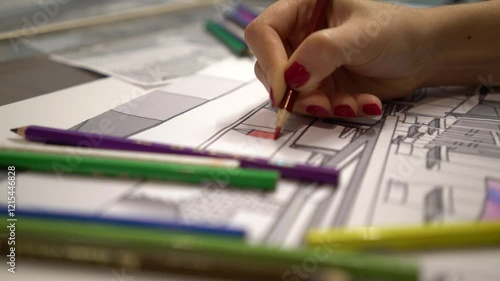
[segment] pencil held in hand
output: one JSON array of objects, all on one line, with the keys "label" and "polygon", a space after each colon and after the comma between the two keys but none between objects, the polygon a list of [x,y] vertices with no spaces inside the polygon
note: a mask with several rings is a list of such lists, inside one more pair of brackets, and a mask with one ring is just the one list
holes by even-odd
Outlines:
[{"label": "pencil held in hand", "polygon": [[[294,105],[297,98],[298,92],[291,88],[288,84],[286,91],[282,101],[279,107],[278,115],[274,137],[275,140],[278,139],[284,126],[285,125],[293,110]],[[319,29],[319,27],[321,20],[324,16],[327,9],[328,0],[317,0],[306,32],[306,37],[315,31]]]},{"label": "pencil held in hand", "polygon": [[284,97],[279,107],[277,118],[276,127],[274,135],[274,140],[278,139],[281,133],[282,129],[290,116],[294,106],[296,98],[297,98],[297,92],[293,90],[287,88],[287,92]]}]

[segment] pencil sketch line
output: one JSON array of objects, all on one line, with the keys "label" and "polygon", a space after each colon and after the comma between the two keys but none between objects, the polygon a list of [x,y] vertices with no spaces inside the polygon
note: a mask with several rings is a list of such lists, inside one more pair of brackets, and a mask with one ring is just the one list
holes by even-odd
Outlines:
[{"label": "pencil sketch line", "polygon": [[146,180],[139,180],[129,188],[125,191],[118,197],[113,198],[110,202],[107,202],[100,207],[96,208],[94,215],[99,216],[101,216],[105,211],[107,209],[111,207],[116,203],[120,202],[124,200],[134,193],[134,192],[138,190],[138,187],[142,184],[146,182]]},{"label": "pencil sketch line", "polygon": [[146,117],[123,112],[114,110],[114,109],[109,110],[112,111],[116,113],[125,115],[133,117],[135,117],[143,119],[147,119],[156,121],[160,121],[160,122],[164,120],[154,118]]},{"label": "pencil sketch line", "polygon": [[73,128],[74,131],[79,131],[81,127],[82,128],[86,123],[87,125],[87,122],[91,119],[88,119],[82,122],[78,125],[74,127]]},{"label": "pencil sketch line", "polygon": [[265,102],[259,106],[254,109],[253,109],[243,116],[241,117],[231,124],[221,129],[216,132],[209,138],[205,141],[200,144],[198,148],[203,149],[207,148],[208,147],[218,140],[226,133],[237,126],[239,124],[246,120],[250,117],[257,112],[269,102]]}]

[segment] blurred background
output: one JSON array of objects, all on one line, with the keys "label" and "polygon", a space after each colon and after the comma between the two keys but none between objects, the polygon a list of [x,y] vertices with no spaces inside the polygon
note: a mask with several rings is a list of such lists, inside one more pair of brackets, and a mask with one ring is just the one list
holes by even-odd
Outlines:
[{"label": "blurred background", "polygon": [[[153,41],[162,43],[164,47],[172,46],[184,40],[201,40],[203,36],[198,36],[207,18],[223,18],[223,13],[241,2],[259,11],[271,4],[273,0],[101,0],[23,0],[9,1],[0,1],[0,86],[0,106],[105,77],[97,72],[87,71],[55,62],[51,58],[62,53],[73,53],[73,58],[84,55],[80,52],[92,53],[101,52],[111,45],[129,48],[133,45],[142,44],[146,47],[153,48]],[[471,2],[476,0],[385,0],[414,7],[428,7],[453,4],[459,1]],[[215,44],[204,44],[206,52],[217,52]],[[189,66],[190,62],[175,65]],[[115,20],[124,16],[127,20]],[[194,30],[197,34],[185,30]]]},{"label": "blurred background", "polygon": [[[23,32],[22,36],[0,41],[0,62],[31,55],[38,53],[48,53],[95,43],[105,40],[110,40],[143,33],[156,31],[162,29],[175,27],[175,23],[186,19],[187,15],[182,13],[176,15],[169,13],[158,16],[140,18],[133,20],[83,28],[79,28],[39,35],[34,36],[34,31],[40,26],[64,23],[84,19],[88,19],[126,12],[131,13],[149,8],[170,4],[187,4],[195,0],[105,0],[17,0],[15,1],[1,1],[0,6],[0,34],[7,38],[13,31]],[[402,1],[391,1],[411,6],[424,7],[453,4],[461,0],[404,0]],[[235,5],[236,1],[222,0],[218,4],[210,5],[203,9],[199,9],[194,13],[196,17],[205,16],[224,9],[225,6]],[[275,1],[265,0],[247,0],[238,2],[244,2],[259,9],[265,7]],[[465,0],[462,2],[470,2],[474,0]]]}]

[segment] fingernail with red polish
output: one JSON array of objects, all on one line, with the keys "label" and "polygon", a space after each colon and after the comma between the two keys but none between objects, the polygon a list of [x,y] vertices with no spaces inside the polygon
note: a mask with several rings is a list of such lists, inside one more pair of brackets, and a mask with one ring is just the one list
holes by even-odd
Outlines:
[{"label": "fingernail with red polish", "polygon": [[269,93],[270,97],[271,105],[273,108],[275,103],[274,102],[273,90],[272,87],[270,87]]},{"label": "fingernail with red polish", "polygon": [[288,68],[285,72],[285,81],[287,85],[288,86],[295,89],[300,87],[307,82],[310,77],[310,73],[307,71],[305,67],[297,62],[293,62]]},{"label": "fingernail with red polish", "polygon": [[334,108],[334,115],[341,117],[355,117],[355,114],[353,110],[350,106],[346,105],[339,105]]},{"label": "fingernail with red polish", "polygon": [[330,113],[324,108],[320,106],[312,105],[311,105],[306,108],[306,112],[316,117],[325,118],[330,117]]},{"label": "fingernail with red polish", "polygon": [[368,115],[381,115],[382,113],[380,107],[376,104],[365,104],[367,105],[363,105],[362,108],[363,112]]}]

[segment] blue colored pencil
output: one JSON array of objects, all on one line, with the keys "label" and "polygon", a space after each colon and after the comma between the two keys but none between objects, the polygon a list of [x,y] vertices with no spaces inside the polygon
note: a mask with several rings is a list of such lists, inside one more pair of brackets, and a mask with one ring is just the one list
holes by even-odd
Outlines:
[{"label": "blue colored pencil", "polygon": [[[141,220],[133,218],[111,217],[102,217],[72,212],[67,212],[40,210],[32,210],[24,208],[25,209],[16,209],[15,213],[17,218],[22,217],[45,219],[54,219],[54,220],[95,223],[102,224],[115,225],[139,228],[162,229],[168,231],[182,232],[207,235],[220,236],[243,239],[245,238],[245,230],[226,226],[217,226],[188,223],[184,223],[177,221],[163,221],[149,220],[147,219]],[[7,206],[1,206],[3,210],[7,210]]]}]

